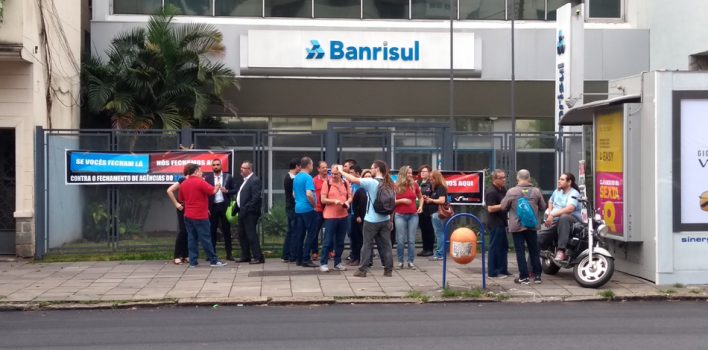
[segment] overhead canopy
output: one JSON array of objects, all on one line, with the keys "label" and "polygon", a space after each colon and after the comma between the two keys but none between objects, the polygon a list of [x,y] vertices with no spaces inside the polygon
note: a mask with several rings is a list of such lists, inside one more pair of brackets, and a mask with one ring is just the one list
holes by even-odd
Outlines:
[{"label": "overhead canopy", "polygon": [[641,96],[638,94],[632,94],[599,101],[593,102],[569,109],[563,116],[559,123],[562,125],[577,125],[592,124],[595,110],[599,108],[627,103],[641,102]]}]

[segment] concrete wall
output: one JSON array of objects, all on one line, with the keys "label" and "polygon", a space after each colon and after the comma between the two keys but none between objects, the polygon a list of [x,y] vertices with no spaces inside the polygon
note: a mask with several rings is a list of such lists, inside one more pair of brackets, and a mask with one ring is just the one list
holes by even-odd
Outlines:
[{"label": "concrete wall", "polygon": [[662,0],[628,0],[628,8],[632,10],[633,26],[641,28],[650,28],[651,32],[650,41],[650,70],[687,70],[689,66],[689,55],[708,52],[708,32],[705,28],[708,17],[708,2],[701,0],[668,1]]},{"label": "concrete wall", "polygon": [[[34,256],[34,180],[35,176],[34,161],[34,128],[38,125],[57,128],[77,128],[79,124],[79,80],[81,37],[80,29],[82,0],[42,1],[44,9],[40,10],[37,1],[5,1],[5,21],[0,27],[0,45],[5,49],[12,46],[22,47],[16,55],[4,55],[0,64],[0,127],[16,128],[16,186],[17,190],[15,215],[17,222],[16,254],[20,256]],[[48,45],[44,46],[40,34],[43,22],[46,28]],[[47,103],[47,92],[50,96],[51,110]],[[47,55],[51,57],[50,62],[46,62]],[[47,75],[47,67],[52,71]]]}]

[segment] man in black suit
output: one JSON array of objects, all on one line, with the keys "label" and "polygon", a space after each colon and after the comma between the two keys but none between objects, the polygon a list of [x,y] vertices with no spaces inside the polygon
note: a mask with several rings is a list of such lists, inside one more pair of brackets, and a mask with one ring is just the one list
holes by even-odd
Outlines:
[{"label": "man in black suit", "polygon": [[224,238],[224,242],[226,253],[226,259],[233,261],[232,246],[231,228],[226,216],[226,211],[231,199],[231,196],[237,193],[233,177],[231,174],[222,171],[222,164],[221,160],[217,158],[212,160],[212,173],[205,175],[205,181],[212,186],[220,186],[220,190],[213,195],[209,197],[209,207],[212,244],[216,252],[217,232],[217,228],[221,229]]},{"label": "man in black suit", "polygon": [[261,214],[262,198],[262,185],[261,181],[253,172],[253,164],[249,161],[245,161],[241,164],[240,171],[243,181],[237,193],[237,206],[239,214],[238,224],[239,226],[239,236],[241,251],[241,257],[239,262],[250,262],[250,264],[263,264],[265,260],[262,254],[256,227]]}]

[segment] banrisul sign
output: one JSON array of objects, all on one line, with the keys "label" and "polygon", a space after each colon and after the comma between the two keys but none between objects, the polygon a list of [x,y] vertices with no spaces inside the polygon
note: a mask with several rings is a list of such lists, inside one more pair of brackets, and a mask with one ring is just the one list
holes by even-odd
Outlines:
[{"label": "banrisul sign", "polygon": [[348,45],[344,42],[339,40],[332,40],[328,42],[329,52],[325,51],[320,44],[319,40],[310,40],[312,47],[306,50],[307,52],[306,59],[320,59],[327,58],[331,60],[342,60],[355,61],[359,60],[376,61],[380,60],[387,61],[420,61],[420,41],[415,40],[410,47],[402,46],[403,47],[389,46],[387,40],[377,46],[360,46]]},{"label": "banrisul sign", "polygon": [[[247,35],[241,35],[241,73],[245,75],[330,75],[383,76],[387,75],[410,76],[448,76],[450,67],[450,33],[402,32],[266,30],[250,30]],[[474,33],[454,33],[454,63],[455,73],[459,76],[479,76],[481,72],[481,43],[475,39]]]}]

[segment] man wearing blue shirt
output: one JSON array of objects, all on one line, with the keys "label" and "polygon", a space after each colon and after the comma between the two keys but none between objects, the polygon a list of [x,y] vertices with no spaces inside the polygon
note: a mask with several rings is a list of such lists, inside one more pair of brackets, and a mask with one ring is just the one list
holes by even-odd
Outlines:
[{"label": "man wearing blue shirt", "polygon": [[317,215],[314,210],[315,204],[315,188],[313,179],[310,175],[313,169],[313,162],[311,158],[307,157],[303,157],[300,162],[300,171],[293,180],[293,194],[295,201],[295,219],[296,219],[294,240],[291,244],[291,251],[290,258],[295,260],[298,266],[309,267],[318,267],[311,260],[309,254],[309,248],[315,241],[317,237]]},{"label": "man wearing blue shirt", "polygon": [[558,249],[554,260],[563,261],[567,259],[566,250],[570,234],[574,223],[582,220],[581,208],[579,203],[580,193],[575,177],[572,173],[562,173],[558,180],[558,187],[553,193],[549,200],[548,207],[546,211],[547,216],[545,224],[548,227],[556,230],[558,237]]},{"label": "man wearing blue shirt", "polygon": [[365,189],[369,197],[369,201],[363,224],[363,244],[360,255],[360,265],[358,269],[354,274],[355,277],[366,277],[369,268],[368,263],[370,261],[372,250],[372,240],[375,240],[383,259],[384,265],[384,277],[392,277],[393,264],[391,239],[390,236],[392,223],[390,215],[385,215],[377,213],[373,208],[373,204],[376,200],[379,186],[388,186],[393,188],[394,184],[389,175],[387,164],[383,161],[375,160],[371,167],[373,178],[358,178],[350,174],[346,173],[341,168],[342,175],[352,184],[358,184]]}]

